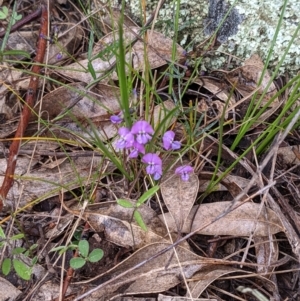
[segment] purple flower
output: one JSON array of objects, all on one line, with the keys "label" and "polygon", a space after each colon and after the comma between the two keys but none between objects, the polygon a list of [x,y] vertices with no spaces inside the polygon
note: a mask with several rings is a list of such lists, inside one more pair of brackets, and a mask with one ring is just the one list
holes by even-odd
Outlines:
[{"label": "purple flower", "polygon": [[178,141],[174,141],[175,133],[172,131],[167,131],[163,136],[162,141],[163,139],[163,146],[165,150],[170,150],[168,149],[176,150],[180,149],[181,145],[182,144]]},{"label": "purple flower", "polygon": [[57,61],[58,60],[61,60],[63,57],[63,55],[60,51],[56,56]]},{"label": "purple flower", "polygon": [[121,113],[117,114],[119,115],[114,115],[110,116],[110,121],[114,124],[120,124],[123,120],[122,115],[121,117]]},{"label": "purple flower", "polygon": [[131,153],[129,154],[129,158],[137,158],[139,153],[145,154],[145,149],[143,145],[135,141],[133,144]]},{"label": "purple flower", "polygon": [[193,172],[193,168],[191,166],[187,165],[183,165],[183,166],[176,168],[175,173],[176,174],[177,174],[181,175],[181,179],[184,181],[188,181],[189,177],[189,174]]},{"label": "purple flower", "polygon": [[141,120],[142,121],[137,121],[132,127],[131,133],[136,135],[136,139],[138,143],[142,144],[146,144],[150,139],[151,141],[152,136],[151,136],[154,132],[153,128],[152,127],[147,121]]},{"label": "purple flower", "polygon": [[147,164],[146,170],[147,174],[152,175],[155,180],[157,180],[161,177],[162,173],[162,161],[159,157],[159,156],[153,153],[149,153],[145,155],[144,155],[142,159],[142,162]]},{"label": "purple flower", "polygon": [[128,128],[125,127],[121,127],[118,131],[119,136],[120,134],[120,138],[115,144],[117,149],[121,149],[128,148],[132,147],[134,143],[134,137],[133,135]]}]

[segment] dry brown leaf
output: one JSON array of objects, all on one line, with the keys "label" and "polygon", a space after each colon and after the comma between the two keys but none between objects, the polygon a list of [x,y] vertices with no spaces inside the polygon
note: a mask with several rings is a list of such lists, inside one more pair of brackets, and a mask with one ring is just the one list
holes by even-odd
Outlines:
[{"label": "dry brown leaf", "polygon": [[272,241],[271,242],[268,236],[264,237],[253,237],[254,244],[255,248],[257,263],[258,264],[257,269],[257,273],[261,274],[270,272],[275,268],[270,266],[278,261],[279,253],[279,248],[276,239],[275,235],[271,236]]},{"label": "dry brown leaf", "polygon": [[[103,84],[98,85],[90,91],[87,91],[82,83],[77,82],[69,85],[61,87],[47,94],[42,100],[41,107],[37,106],[36,109],[36,115],[40,110],[42,114],[39,117],[50,119],[56,118],[59,114],[65,114],[64,120],[74,120],[75,117],[80,120],[84,119],[88,119],[92,121],[99,121],[108,120],[111,113],[109,112],[120,112],[120,107],[119,102],[120,94],[119,89],[116,87]],[[68,112],[68,114],[64,113]]]},{"label": "dry brown leaf", "polygon": [[300,146],[298,145],[293,146],[279,147],[277,153],[278,157],[286,164],[290,164],[299,165],[300,163]]},{"label": "dry brown leaf", "polygon": [[[241,272],[241,270],[228,266],[210,266],[208,269],[204,268],[204,269],[196,273],[193,277],[197,281],[189,281],[189,287],[193,298],[198,298],[209,285],[216,280],[217,280],[221,277],[228,274],[237,272]],[[187,296],[188,298],[188,293]]]},{"label": "dry brown leaf", "polygon": [[117,132],[117,128],[110,122],[109,117],[112,113],[118,113],[120,110],[119,99],[120,95],[119,88],[103,84],[99,84],[90,91],[86,91],[82,83],[74,83],[67,86],[61,87],[48,94],[44,97],[40,108],[36,108],[36,115],[31,118],[36,118],[40,112],[39,116],[48,120],[56,117],[61,114],[63,117],[60,121],[55,123],[48,132],[44,132],[43,136],[70,139],[76,139],[77,135],[85,138],[92,139],[96,136],[103,141],[111,138],[115,136]]},{"label": "dry brown leaf", "polygon": [[[146,262],[139,267],[131,271],[129,270],[142,262],[146,261],[154,255],[170,246],[168,243],[154,243],[143,248],[137,251],[128,258],[102,276],[98,281],[99,283],[103,283],[100,288],[89,296],[89,300],[107,301],[111,297],[119,293],[124,294],[136,294],[162,292],[176,285],[181,282],[182,277],[189,279],[198,271],[205,266],[206,266],[205,259],[182,247],[176,247],[176,251],[179,259],[179,263],[177,260],[172,249],[164,253],[153,260]],[[112,280],[117,276],[126,271],[129,271],[124,278]],[[111,279],[110,283],[105,283],[105,279]]]},{"label": "dry brown leaf", "polygon": [[168,238],[166,229],[164,225],[157,216],[157,215],[152,209],[145,205],[141,205],[138,210],[142,217],[144,222],[149,230],[145,231],[140,228],[133,219],[133,208],[125,208],[117,204],[112,204],[107,207],[98,209],[91,212],[86,212],[85,215],[91,227],[98,231],[104,231],[106,239],[120,246],[140,248],[150,243],[163,241]]},{"label": "dry brown leaf", "polygon": [[[165,132],[176,120],[175,114],[171,114],[171,116],[170,116],[170,112],[176,108],[174,102],[170,100],[167,100],[162,103],[157,105],[154,107],[153,116],[153,121],[154,129],[157,130],[159,126],[164,125],[160,130],[159,133]],[[169,115],[168,119],[165,119],[168,115]]]},{"label": "dry brown leaf", "polygon": [[[172,54],[173,40],[164,36],[164,35],[158,32],[147,30],[147,36],[148,40],[146,45],[141,37],[133,46],[131,50],[127,55],[127,61],[130,65],[133,64],[133,68],[137,70],[143,70],[145,65],[145,46],[147,49],[147,61],[150,69],[154,69],[166,64],[168,60],[171,60]],[[118,47],[118,30],[107,35],[100,40],[95,46],[93,50],[93,54],[95,55],[104,50],[110,45],[114,45]],[[139,27],[129,27],[124,30],[124,40],[127,46],[128,45],[137,38],[139,33],[140,29]],[[184,54],[184,50],[181,46],[177,44],[176,53],[176,59],[178,60],[182,58]]]},{"label": "dry brown leaf", "polygon": [[199,182],[198,178],[195,174],[191,174],[188,181],[183,181],[179,175],[174,175],[175,166],[164,175],[162,179],[162,183],[160,187],[164,202],[168,209],[175,222],[177,232],[180,232],[193,206],[196,199],[199,187]]},{"label": "dry brown leaf", "polygon": [[[22,293],[20,290],[19,290],[8,281],[5,279],[1,277],[0,278],[0,300],[14,300],[18,298],[16,297]],[[14,299],[11,299],[12,298]]]},{"label": "dry brown leaf", "polygon": [[48,64],[60,65],[63,60],[70,57],[74,56],[75,52],[78,48],[82,42],[82,39],[84,35],[84,31],[82,27],[79,22],[75,22],[52,24],[53,27],[59,29],[56,39],[55,43],[50,43],[49,48],[49,53],[48,58],[49,56]]},{"label": "dry brown leaf", "polygon": [[181,297],[167,296],[168,295],[159,294],[158,297],[157,301],[217,301],[217,299],[214,299],[200,298],[201,299],[197,298]]},{"label": "dry brown leaf", "polygon": [[[113,32],[102,38],[93,49],[93,55],[97,55],[97,58],[90,62],[98,78],[107,73],[116,62],[115,54],[118,53],[118,32]],[[152,38],[150,36],[147,51],[147,58],[149,66],[152,69],[165,65],[172,57],[172,45],[173,41],[170,39],[157,32],[153,32]],[[94,79],[88,69],[89,59],[85,59],[69,65],[68,65],[67,69],[61,69],[56,71],[58,73],[78,81],[78,80],[87,83],[91,83]],[[133,69],[141,71],[144,68],[145,60],[144,56],[145,52],[145,43],[140,40],[138,40],[126,54],[126,61],[128,65],[132,65]],[[137,35],[140,29],[136,27],[131,27],[124,30],[124,39],[127,46],[137,37]],[[180,59],[184,53],[184,49],[181,46],[177,45],[177,59]],[[114,71],[111,75],[111,79],[116,80],[118,79],[117,75]]]},{"label": "dry brown leaf", "polygon": [[[43,200],[52,196],[58,195],[60,191],[68,191],[94,181],[94,177],[89,177],[91,173],[98,173],[101,177],[104,167],[107,163],[103,162],[103,157],[96,157],[92,158],[88,157],[79,157],[63,162],[58,168],[50,169],[42,168],[36,165],[39,161],[35,159],[31,162],[30,158],[21,156],[18,156],[17,165],[15,175],[15,181],[7,196],[5,209],[14,208],[16,200],[20,200],[19,207],[24,206],[35,200]],[[0,187],[2,183],[6,169],[7,159],[0,159]],[[112,171],[114,167],[108,164],[108,168]],[[29,166],[31,167],[29,173],[28,170]]]},{"label": "dry brown leaf", "polygon": [[[248,202],[241,205],[234,210],[225,215],[224,214],[232,204],[232,202],[215,202],[217,203],[202,204],[200,206],[194,206],[191,211],[182,229],[182,233],[189,233],[198,229],[197,233],[207,235],[221,235],[244,236],[250,236],[253,232],[255,236],[267,236],[269,233],[274,234],[285,230],[284,229],[280,220],[273,210],[266,208],[265,209],[266,214],[260,211],[261,204],[259,204]],[[170,213],[166,213],[165,216],[168,227],[176,231],[177,227]],[[223,214],[224,216],[211,224],[211,222]],[[163,220],[162,216],[159,217]]]},{"label": "dry brown leaf", "polygon": [[[258,87],[258,84],[263,71],[264,65],[260,57],[256,53],[249,58],[249,59],[245,61],[243,66],[239,67],[232,71],[227,74],[227,78],[232,85],[240,92],[243,97],[245,97]],[[267,103],[269,99],[273,97],[277,92],[276,85],[272,82],[261,103],[262,106]],[[271,78],[267,70],[264,74],[260,87],[259,93],[263,93],[263,92],[269,83]],[[276,107],[279,102],[278,98],[275,98],[269,107]]]},{"label": "dry brown leaf", "polygon": [[[245,178],[233,175],[228,175],[223,179],[228,181],[228,183],[234,183],[240,187],[241,188],[245,188],[248,184],[250,180],[246,179]],[[199,192],[203,192],[207,191],[208,186],[210,182],[210,180],[204,180],[200,178],[199,183]],[[227,185],[227,187],[225,186],[221,183],[218,184],[214,186],[214,191],[223,191],[232,190],[229,188],[231,187]],[[212,173],[211,176],[213,176]]]}]

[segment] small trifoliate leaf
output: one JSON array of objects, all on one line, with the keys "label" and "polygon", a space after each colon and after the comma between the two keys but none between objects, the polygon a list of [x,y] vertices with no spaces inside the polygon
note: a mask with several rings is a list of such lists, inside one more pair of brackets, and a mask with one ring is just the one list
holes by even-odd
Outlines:
[{"label": "small trifoliate leaf", "polygon": [[147,227],[142,218],[141,214],[137,211],[134,212],[134,217],[139,226],[145,231],[147,231]]},{"label": "small trifoliate leaf", "polygon": [[6,19],[8,15],[8,8],[5,6],[3,6],[0,10],[0,19]]},{"label": "small trifoliate leaf", "polygon": [[22,262],[16,259],[13,259],[13,266],[15,270],[19,277],[25,280],[30,280],[32,272],[32,269]]},{"label": "small trifoliate leaf", "polygon": [[117,202],[119,205],[125,208],[132,208],[135,206],[127,200],[122,199],[118,199]]},{"label": "small trifoliate leaf", "polygon": [[95,249],[89,254],[88,258],[90,262],[97,262],[102,259],[102,258],[104,254],[103,250],[101,249]]},{"label": "small trifoliate leaf", "polygon": [[79,241],[78,246],[79,251],[81,256],[86,257],[88,256],[89,250],[89,245],[88,241],[84,240],[80,240],[82,241]]},{"label": "small trifoliate leaf", "polygon": [[70,266],[74,269],[78,269],[84,266],[86,262],[87,261],[83,258],[79,257],[75,258],[72,258],[70,261]]},{"label": "small trifoliate leaf", "polygon": [[7,258],[5,258],[2,264],[2,273],[6,276],[8,275],[11,269],[11,259]]}]

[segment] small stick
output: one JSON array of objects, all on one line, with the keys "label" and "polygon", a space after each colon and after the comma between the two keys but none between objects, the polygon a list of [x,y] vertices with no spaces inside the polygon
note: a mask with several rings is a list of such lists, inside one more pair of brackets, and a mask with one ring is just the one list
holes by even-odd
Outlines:
[{"label": "small stick", "polygon": [[7,166],[5,174],[4,180],[0,189],[0,212],[2,211],[4,202],[10,189],[11,189],[13,183],[16,164],[21,141],[25,131],[28,125],[32,109],[35,103],[38,84],[39,79],[38,75],[40,74],[41,66],[44,62],[44,58],[47,45],[47,41],[44,37],[48,37],[48,12],[47,7],[43,5],[41,9],[42,14],[41,19],[40,32],[35,60],[37,64],[32,66],[32,74],[30,80],[29,86],[27,91],[24,106],[20,118],[19,124],[15,134],[15,138],[12,143],[9,149],[9,156],[7,162]]}]

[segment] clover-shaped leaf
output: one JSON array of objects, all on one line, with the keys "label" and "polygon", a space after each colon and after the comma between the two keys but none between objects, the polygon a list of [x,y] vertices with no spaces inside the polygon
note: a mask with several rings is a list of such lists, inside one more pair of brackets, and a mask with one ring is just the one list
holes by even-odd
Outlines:
[{"label": "clover-shaped leaf", "polygon": [[4,6],[0,8],[0,19],[6,19],[8,15],[8,8],[5,6]]}]

